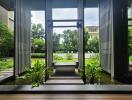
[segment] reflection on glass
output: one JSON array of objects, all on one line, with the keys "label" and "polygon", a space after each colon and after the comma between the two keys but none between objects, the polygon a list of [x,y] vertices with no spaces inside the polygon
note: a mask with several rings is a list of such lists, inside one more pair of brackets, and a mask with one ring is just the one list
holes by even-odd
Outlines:
[{"label": "reflection on glass", "polygon": [[0,81],[8,77],[13,75],[14,61],[14,12],[12,11],[8,11],[4,8],[0,6]]},{"label": "reflection on glass", "polygon": [[64,8],[58,9],[60,8],[56,8],[52,9],[53,20],[61,20],[64,19],[62,20],[67,19],[77,19],[77,8]]},{"label": "reflection on glass", "polygon": [[132,4],[129,4],[128,9],[128,52],[129,66],[129,71],[131,74],[132,70]]}]

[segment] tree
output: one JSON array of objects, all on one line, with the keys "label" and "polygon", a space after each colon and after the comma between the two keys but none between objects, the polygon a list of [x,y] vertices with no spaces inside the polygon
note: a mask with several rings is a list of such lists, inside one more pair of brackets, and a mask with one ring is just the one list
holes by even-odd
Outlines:
[{"label": "tree", "polygon": [[0,55],[4,57],[8,56],[11,50],[13,50],[14,46],[13,48],[14,45],[12,44],[14,44],[13,39],[13,35],[9,30],[7,26],[8,25],[6,25],[1,22],[0,23]]},{"label": "tree", "polygon": [[88,28],[84,28],[84,46],[86,51],[88,51],[88,41],[90,37],[88,30]]},{"label": "tree", "polygon": [[[78,34],[77,30],[64,30],[63,34],[64,32],[64,48],[69,51],[77,51],[78,49]],[[88,50],[87,46],[88,40],[90,36],[89,35],[88,30],[86,27],[84,30],[84,40],[85,50]]]},{"label": "tree", "polygon": [[33,39],[32,44],[32,51],[35,52],[39,52],[39,53],[44,51],[45,49],[45,40],[40,38],[39,39],[35,38],[37,39]]},{"label": "tree", "polygon": [[38,38],[43,38],[41,39],[45,38],[45,34],[44,29],[42,25],[43,24],[36,24],[38,25],[34,24],[32,26],[32,37],[33,39]]},{"label": "tree", "polygon": [[44,29],[42,25],[43,24],[36,24],[38,25],[34,24],[32,26],[32,52],[43,52],[45,49],[45,34]]},{"label": "tree", "polygon": [[89,38],[88,43],[87,47],[88,45],[88,50],[91,51],[95,52],[93,53],[98,53],[99,51],[99,38],[97,37],[91,37],[93,38]]},{"label": "tree", "polygon": [[63,34],[64,32],[64,48],[69,51],[73,51],[77,50],[77,31],[75,30],[64,30]]},{"label": "tree", "polygon": [[60,34],[54,33],[53,36],[53,50],[56,51],[61,49],[60,46]]}]

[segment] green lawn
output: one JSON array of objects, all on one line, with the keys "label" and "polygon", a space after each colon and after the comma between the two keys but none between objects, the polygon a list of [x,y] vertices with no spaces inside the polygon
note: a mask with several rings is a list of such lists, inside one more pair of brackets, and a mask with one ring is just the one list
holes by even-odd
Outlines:
[{"label": "green lawn", "polygon": [[[2,71],[13,67],[13,58],[9,58],[4,61],[0,61],[0,71]],[[31,59],[32,67],[34,65],[36,61],[39,61],[43,64],[45,64],[45,59],[43,58],[33,58]],[[76,62],[78,59],[69,60],[65,59],[61,60],[56,60],[56,62]],[[86,59],[85,62],[86,65],[89,61],[89,59]]]},{"label": "green lawn", "polygon": [[129,62],[132,62],[132,56],[129,57]]},{"label": "green lawn", "polygon": [[1,60],[0,63],[0,71],[4,71],[5,70],[13,67],[13,59],[11,58],[7,58],[9,59]]},{"label": "green lawn", "polygon": [[[116,81],[115,82],[111,82],[111,79],[110,75],[106,74],[107,73],[102,72],[100,82],[100,84],[122,84],[120,82]],[[22,78],[18,78],[14,81],[10,81],[7,83],[5,84],[13,84],[11,85],[15,84],[20,85],[27,84],[31,84],[31,80],[29,78],[29,80]],[[1,61],[0,60],[0,64],[1,68],[0,69],[4,70],[12,67],[13,65],[13,59],[11,58],[7,59],[5,62]],[[35,63],[35,62],[39,60],[41,63],[45,64],[45,59],[41,58],[32,58],[31,61],[33,66]],[[78,60],[76,59],[70,60],[62,59],[64,60],[59,60],[59,62],[72,62]],[[85,65],[87,65],[91,60],[92,59],[85,59]]]},{"label": "green lawn", "polygon": [[[13,64],[14,66],[13,62],[13,58],[8,58],[8,59],[0,61],[0,71],[3,71],[10,68],[13,68]],[[35,62],[39,60],[42,64],[45,64],[45,59],[43,58],[32,58],[31,61],[33,66],[35,63]]]}]

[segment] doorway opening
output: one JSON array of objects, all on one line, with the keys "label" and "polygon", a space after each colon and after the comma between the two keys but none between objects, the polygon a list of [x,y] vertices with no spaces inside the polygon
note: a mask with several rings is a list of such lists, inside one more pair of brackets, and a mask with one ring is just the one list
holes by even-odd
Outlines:
[{"label": "doorway opening", "polygon": [[31,67],[33,67],[35,63],[39,62],[40,63],[44,65],[45,67],[45,50],[46,52],[45,48],[46,50],[45,45],[45,11],[43,10],[39,10],[41,11],[31,11],[31,55],[30,53],[31,57]]},{"label": "doorway opening", "polygon": [[53,8],[52,11],[52,18],[51,22],[52,24],[51,28],[52,32],[53,46],[53,60],[54,74],[51,76],[49,78],[46,83],[49,84],[83,84],[83,82],[79,74],[78,69],[79,65],[78,64],[78,50],[79,36],[78,31],[79,33],[79,27],[80,29],[79,22],[82,21],[78,19],[77,12],[77,8]]}]

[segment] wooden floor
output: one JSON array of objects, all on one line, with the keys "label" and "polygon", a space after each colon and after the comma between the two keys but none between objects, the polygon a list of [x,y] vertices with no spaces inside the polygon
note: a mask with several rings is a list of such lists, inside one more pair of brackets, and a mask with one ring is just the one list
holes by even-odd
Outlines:
[{"label": "wooden floor", "polygon": [[0,100],[132,100],[132,95],[130,94],[1,94],[0,96]]}]

